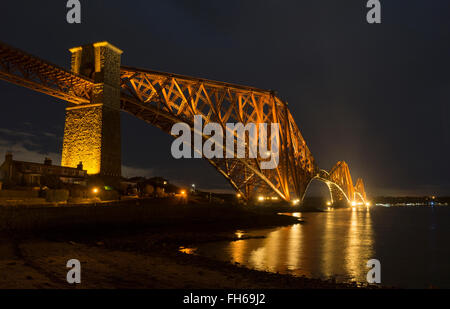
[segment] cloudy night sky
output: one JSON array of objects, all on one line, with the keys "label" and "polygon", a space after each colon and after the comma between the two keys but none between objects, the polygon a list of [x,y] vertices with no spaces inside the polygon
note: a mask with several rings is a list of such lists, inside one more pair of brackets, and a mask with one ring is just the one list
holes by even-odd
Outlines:
[{"label": "cloudy night sky", "polygon": [[[125,51],[121,60],[124,65],[176,73],[276,90],[281,98],[289,102],[290,109],[320,168],[329,169],[339,160],[344,160],[349,164],[353,179],[363,177],[369,195],[450,195],[450,2],[446,0],[396,0],[382,1],[382,25],[369,25],[366,21],[366,0],[252,1],[130,1],[96,0],[82,1],[82,25],[71,25],[66,22],[66,1],[41,0],[37,1],[2,1],[0,5],[0,41],[69,69],[71,47],[106,40]],[[63,135],[65,102],[0,80],[1,121],[0,126],[0,156],[11,150],[17,159],[41,162],[48,155],[59,163]],[[122,117],[123,175],[163,176],[179,184],[196,183],[199,188],[229,191],[230,186],[206,161],[197,159],[174,160],[170,154],[171,136],[123,112]]]}]

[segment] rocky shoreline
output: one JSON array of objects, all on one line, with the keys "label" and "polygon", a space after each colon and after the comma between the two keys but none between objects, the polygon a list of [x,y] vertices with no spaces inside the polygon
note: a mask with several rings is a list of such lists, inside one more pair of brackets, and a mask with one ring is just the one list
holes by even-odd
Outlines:
[{"label": "rocky shoreline", "polygon": [[[324,280],[271,273],[249,269],[236,263],[229,263],[193,254],[188,254],[179,248],[193,246],[202,242],[237,239],[234,232],[239,229],[270,227],[298,223],[297,218],[264,212],[260,213],[240,208],[231,209],[191,206],[196,207],[195,211],[183,212],[183,220],[179,220],[174,217],[161,215],[156,224],[146,226],[114,225],[100,228],[68,226],[64,229],[43,229],[31,232],[15,233],[6,232],[1,235],[0,250],[0,288],[121,288],[194,289],[198,288],[231,289],[271,288],[280,289],[323,288],[327,289],[368,288],[372,287],[355,283],[339,283],[332,280]],[[66,281],[67,268],[66,264],[69,259],[78,259],[82,266],[82,284],[75,286],[69,285]]]}]

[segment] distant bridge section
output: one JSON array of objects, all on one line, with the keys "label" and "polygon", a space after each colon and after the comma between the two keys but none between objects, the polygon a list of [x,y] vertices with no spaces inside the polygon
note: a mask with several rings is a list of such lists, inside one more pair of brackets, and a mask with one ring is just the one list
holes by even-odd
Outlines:
[{"label": "distant bridge section", "polygon": [[346,162],[342,161],[338,161],[330,171],[320,170],[318,174],[315,178],[326,183],[329,189],[331,197],[331,203],[334,203],[344,201],[353,206],[360,204],[367,205],[368,203],[363,182],[361,178],[358,179],[354,187],[353,182],[350,172],[350,170]]}]

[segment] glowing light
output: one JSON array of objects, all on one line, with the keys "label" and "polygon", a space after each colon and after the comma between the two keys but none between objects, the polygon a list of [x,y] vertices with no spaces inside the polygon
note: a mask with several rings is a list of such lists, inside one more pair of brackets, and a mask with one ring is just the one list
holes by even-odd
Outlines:
[{"label": "glowing light", "polygon": [[356,207],[352,207],[352,211],[356,211]]},{"label": "glowing light", "polygon": [[258,199],[259,201],[263,201],[265,199],[264,196],[259,196]]},{"label": "glowing light", "polygon": [[327,206],[331,206],[332,203],[329,201],[325,204],[327,204]]},{"label": "glowing light", "polygon": [[186,191],[184,190],[183,190],[179,193],[184,196],[185,194],[186,196]]},{"label": "glowing light", "polygon": [[240,239],[241,238],[244,236],[244,232],[239,230],[235,232],[236,237]]},{"label": "glowing light", "polygon": [[299,204],[300,202],[300,200],[298,199],[296,199],[292,201],[292,203],[294,206]]},{"label": "glowing light", "polygon": [[238,197],[236,198],[241,198],[241,194],[239,193],[238,192],[236,196]]},{"label": "glowing light", "polygon": [[367,201],[366,204],[367,207],[370,207],[371,206],[371,202]]},{"label": "glowing light", "polygon": [[354,201],[352,201],[351,203],[351,207],[352,205],[353,207],[357,205],[358,204]]},{"label": "glowing light", "polygon": [[92,189],[92,191],[95,195],[96,194],[99,192],[99,189],[95,187],[95,188]]},{"label": "glowing light", "polygon": [[163,181],[165,182],[162,184],[167,185],[167,181]]},{"label": "glowing light", "polygon": [[272,200],[278,200],[278,197],[271,197]]},{"label": "glowing light", "polygon": [[182,247],[183,246],[179,247],[179,252],[186,254],[193,255],[191,254],[195,254],[195,250],[196,252],[197,248],[190,248]]}]

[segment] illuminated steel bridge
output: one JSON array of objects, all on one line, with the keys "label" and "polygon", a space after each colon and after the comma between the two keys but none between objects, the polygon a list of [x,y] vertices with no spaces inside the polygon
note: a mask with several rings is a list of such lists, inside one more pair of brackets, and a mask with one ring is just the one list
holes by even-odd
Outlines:
[{"label": "illuminated steel bridge", "polygon": [[[246,200],[259,196],[275,196],[294,203],[301,202],[309,185],[313,179],[321,180],[329,186],[333,201],[343,200],[366,203],[363,181],[359,179],[354,187],[346,162],[341,161],[329,172],[319,169],[287,106],[273,91],[179,75],[135,68],[120,65],[120,56],[123,52],[105,41],[72,49],[72,68],[71,72],[0,42],[0,79],[67,101],[66,122],[63,151],[62,166],[76,166],[81,160],[89,173],[107,177],[119,177],[121,173],[120,136],[120,122],[119,111],[125,111],[170,134],[173,123],[184,122],[193,125],[194,115],[201,115],[205,126],[209,122],[219,123],[225,130],[225,123],[280,123],[280,154],[278,167],[270,170],[260,168],[263,158],[245,159],[207,159],[214,168],[228,180],[239,196]],[[83,131],[88,131],[88,135],[80,135]]]}]

